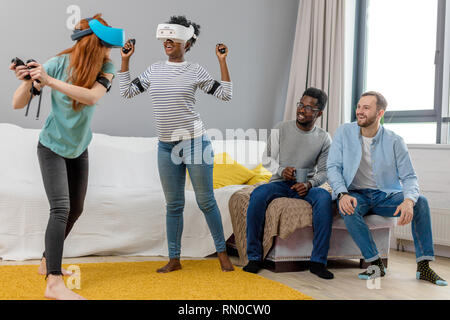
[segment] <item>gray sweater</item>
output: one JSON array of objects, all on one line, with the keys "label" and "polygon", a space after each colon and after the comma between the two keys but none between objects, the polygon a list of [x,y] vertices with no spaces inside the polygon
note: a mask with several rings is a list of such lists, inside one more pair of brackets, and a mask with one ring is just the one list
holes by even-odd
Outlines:
[{"label": "gray sweater", "polygon": [[263,157],[263,164],[265,168],[272,172],[271,182],[276,181],[282,181],[282,171],[287,167],[303,168],[308,169],[308,180],[313,187],[318,187],[327,181],[326,166],[329,148],[331,143],[330,135],[323,129],[315,127],[309,132],[301,130],[296,126],[296,120],[278,123],[271,132]]}]

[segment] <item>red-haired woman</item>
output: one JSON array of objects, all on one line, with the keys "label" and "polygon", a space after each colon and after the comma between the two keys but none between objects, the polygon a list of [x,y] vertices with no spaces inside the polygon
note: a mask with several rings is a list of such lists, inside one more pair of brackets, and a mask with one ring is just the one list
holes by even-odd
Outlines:
[{"label": "red-haired woman", "polygon": [[24,108],[30,98],[32,83],[39,89],[46,86],[51,88],[51,111],[40,134],[37,152],[45,189],[50,205],[50,214],[45,235],[45,252],[38,273],[46,275],[47,283],[45,297],[52,299],[85,299],[67,288],[61,276],[69,274],[61,268],[64,241],[78,218],[82,212],[88,183],[88,146],[92,137],[90,126],[96,104],[106,93],[115,74],[115,70],[110,58],[111,47],[123,47],[123,39],[121,45],[108,43],[100,39],[103,32],[119,32],[124,30],[112,28],[104,28],[109,25],[97,14],[93,18],[81,20],[74,32],[76,43],[73,47],[63,51],[43,64],[31,62],[24,66],[11,65],[10,69],[15,71],[17,78],[23,82],[13,95],[13,105],[15,109]]}]

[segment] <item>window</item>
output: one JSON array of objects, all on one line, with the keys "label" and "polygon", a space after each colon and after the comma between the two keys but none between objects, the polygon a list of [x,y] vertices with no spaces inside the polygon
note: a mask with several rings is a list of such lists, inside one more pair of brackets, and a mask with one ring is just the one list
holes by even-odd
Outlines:
[{"label": "window", "polygon": [[[369,2],[368,11],[367,34],[367,63],[366,88],[375,88],[385,96],[390,105],[389,110],[393,111],[434,109],[433,103],[434,99],[435,71],[434,63],[436,43],[437,9],[437,0],[375,0]],[[415,94],[406,94],[413,91]]]},{"label": "window", "polygon": [[[381,92],[388,100],[388,108],[384,118],[384,125],[402,136],[407,143],[448,143],[448,106],[443,107],[443,102],[448,103],[449,88],[444,88],[444,62],[446,0],[360,0],[357,5],[356,39],[355,44],[356,52],[353,97],[352,103],[355,107],[360,96],[365,91],[372,90]],[[353,121],[355,116],[353,110]]]},{"label": "window", "polygon": [[393,123],[385,122],[384,126],[404,138],[404,141],[408,144],[434,144],[436,141],[436,123]]}]

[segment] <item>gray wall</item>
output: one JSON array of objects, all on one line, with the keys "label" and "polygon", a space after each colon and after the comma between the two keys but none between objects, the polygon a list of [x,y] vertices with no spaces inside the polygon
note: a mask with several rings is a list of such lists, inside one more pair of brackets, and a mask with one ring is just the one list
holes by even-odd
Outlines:
[{"label": "gray wall", "polygon": [[[215,52],[215,43],[224,42],[231,48],[228,60],[231,77],[234,84],[233,100],[227,104],[201,92],[197,93],[197,107],[207,128],[217,128],[223,131],[228,128],[270,128],[277,122],[282,120],[295,32],[298,4],[298,0],[230,0],[226,1],[212,0],[157,0],[153,1],[131,0],[125,1],[99,0],[95,1],[79,0],[43,0],[37,1],[25,0],[5,1],[0,2],[0,30],[3,30],[0,58],[2,69],[0,73],[0,121],[14,124],[27,128],[41,128],[50,109],[49,89],[44,93],[40,120],[34,120],[38,101],[34,101],[28,117],[24,117],[25,110],[13,110],[11,104],[12,94],[20,83],[8,69],[11,58],[17,56],[24,60],[33,58],[42,63],[64,49],[72,45],[70,38],[71,31],[67,29],[66,22],[70,15],[66,13],[68,5],[80,5],[82,18],[101,12],[106,21],[113,26],[125,28],[127,37],[137,38],[137,47],[131,63],[132,78],[136,76],[153,62],[166,59],[161,42],[155,39],[156,24],[166,22],[171,15],[184,14],[202,27],[199,39],[193,48],[186,56],[187,60],[201,63],[213,77],[220,79],[220,71]],[[92,125],[93,132],[122,136],[155,136],[156,132],[151,103],[147,93],[127,101],[120,97],[116,80],[111,91],[100,101]],[[117,68],[120,69],[120,52],[114,48],[111,57]]]}]

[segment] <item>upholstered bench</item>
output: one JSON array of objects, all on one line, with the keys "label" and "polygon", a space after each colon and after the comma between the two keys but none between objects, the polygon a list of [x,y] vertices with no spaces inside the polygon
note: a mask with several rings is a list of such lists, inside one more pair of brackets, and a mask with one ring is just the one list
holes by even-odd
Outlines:
[{"label": "upholstered bench", "polygon": [[[263,248],[264,266],[276,272],[297,271],[305,268],[305,262],[309,261],[312,250],[313,231],[312,226],[312,209],[309,203],[303,200],[287,198],[279,198],[272,201],[266,211],[266,215],[263,242]],[[228,246],[237,250],[239,257],[239,265],[245,265],[248,261],[246,251],[246,213],[251,193],[261,183],[236,191],[229,200],[229,208],[233,229],[233,236],[227,242]],[[344,221],[335,207],[328,260],[360,259],[360,268],[366,267],[359,249],[354,242],[347,230]],[[396,218],[387,218],[375,215],[367,215],[364,219],[368,225],[386,267],[390,244],[390,229],[395,226]],[[329,185],[325,183],[322,187],[331,192]]]}]

